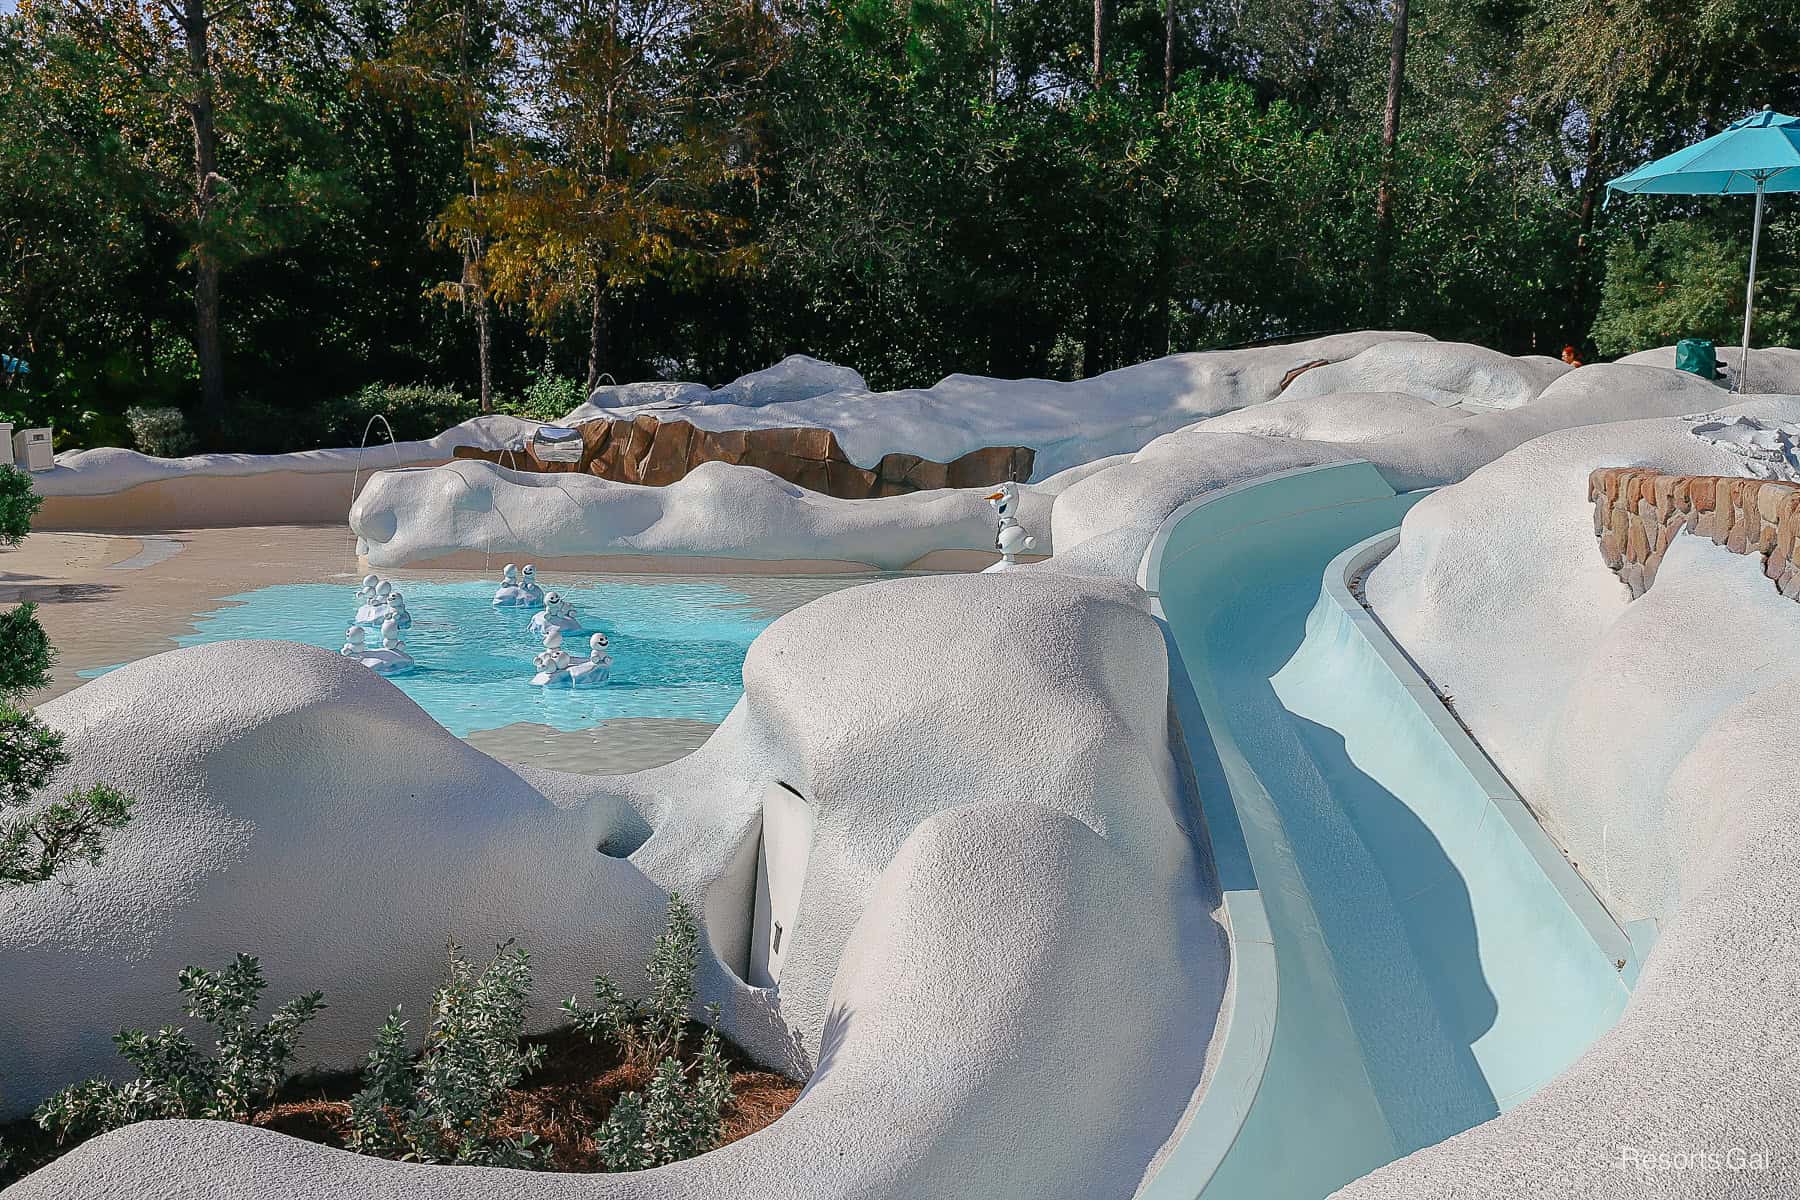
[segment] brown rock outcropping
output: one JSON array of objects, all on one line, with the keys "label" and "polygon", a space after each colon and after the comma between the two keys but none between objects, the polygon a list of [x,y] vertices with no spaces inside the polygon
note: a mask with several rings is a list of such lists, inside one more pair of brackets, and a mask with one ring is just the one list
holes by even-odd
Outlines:
[{"label": "brown rock outcropping", "polygon": [[1635,599],[1650,587],[1671,541],[1681,531],[1709,537],[1734,553],[1761,556],[1765,574],[1785,597],[1800,599],[1800,485],[1739,477],[1670,475],[1645,468],[1599,468],[1590,474],[1590,498],[1594,505],[1594,528],[1604,562],[1625,582]]},{"label": "brown rock outcropping", "polygon": [[528,448],[522,453],[456,447],[456,457],[480,459],[523,471],[588,473],[614,481],[657,486],[676,482],[701,462],[717,461],[761,468],[807,489],[845,499],[879,497],[945,487],[975,487],[1029,478],[1036,452],[1025,447],[990,447],[974,450],[946,464],[899,452],[887,454],[871,469],[858,467],[847,458],[831,430],[808,427],[714,431],[701,429],[686,421],[661,421],[647,413],[631,418],[602,418],[581,423],[582,453],[578,462],[543,462]]}]

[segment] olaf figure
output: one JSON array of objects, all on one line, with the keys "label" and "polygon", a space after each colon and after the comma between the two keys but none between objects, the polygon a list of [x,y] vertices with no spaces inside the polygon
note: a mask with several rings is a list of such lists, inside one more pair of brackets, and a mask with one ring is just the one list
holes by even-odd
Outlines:
[{"label": "olaf figure", "polygon": [[416,665],[412,657],[406,653],[396,625],[391,618],[381,626],[382,648],[367,651],[360,661],[366,667],[383,676],[404,674]]},{"label": "olaf figure", "polygon": [[536,581],[534,564],[527,564],[523,569],[519,588],[524,596],[522,603],[535,607],[543,603],[544,593]]},{"label": "olaf figure", "polygon": [[544,598],[545,608],[534,616],[530,628],[534,635],[541,636],[553,629],[564,634],[581,633],[581,622],[572,604],[558,592],[553,591],[546,594]]},{"label": "olaf figure", "polygon": [[533,662],[536,672],[530,681],[533,685],[543,687],[570,687],[569,668],[574,660],[562,648],[562,633],[552,628],[544,637],[544,650],[534,657]]},{"label": "olaf figure", "polygon": [[493,598],[493,605],[506,607],[526,605],[530,603],[520,585],[517,565],[509,563],[503,569],[502,581]]},{"label": "olaf figure", "polygon": [[389,603],[393,585],[382,579],[376,585],[373,593],[358,610],[354,619],[355,624],[379,628],[389,617],[391,611]]},{"label": "olaf figure", "polygon": [[1002,562],[993,565],[989,570],[999,570],[1018,566],[1018,554],[1035,550],[1037,545],[1036,539],[1027,535],[1018,520],[1019,496],[1017,483],[1009,481],[999,485],[996,491],[986,497],[993,506],[999,518],[996,545],[1002,556]]},{"label": "olaf figure", "polygon": [[589,640],[590,654],[585,660],[576,660],[565,672],[571,687],[580,689],[604,686],[609,680],[612,660],[608,651],[608,641],[604,632],[595,632]]}]

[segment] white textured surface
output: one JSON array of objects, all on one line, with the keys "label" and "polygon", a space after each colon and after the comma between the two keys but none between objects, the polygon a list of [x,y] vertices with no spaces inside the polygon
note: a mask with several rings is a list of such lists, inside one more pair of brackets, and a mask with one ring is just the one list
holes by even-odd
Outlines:
[{"label": "white textured surface", "polygon": [[128,449],[104,447],[58,455],[54,470],[31,475],[35,491],[44,496],[82,496],[110,494],[149,482],[195,476],[240,476],[276,472],[311,474],[361,471],[365,473],[450,458],[458,445],[498,451],[528,439],[539,423],[498,414],[474,418],[428,440],[389,444],[379,426],[372,432],[367,447],[327,449],[271,455],[231,453],[204,454],[175,459],[156,458]]},{"label": "white textured surface", "polygon": [[[814,493],[760,469],[715,462],[699,464],[683,478],[661,488],[618,483],[582,473],[542,474],[507,470],[485,462],[463,460],[431,469],[381,472],[364,488],[350,511],[350,523],[373,566],[393,566],[463,550],[483,550],[500,556],[545,557],[611,554],[698,555],[770,560],[841,560],[897,569],[937,549],[993,550],[997,521],[981,490],[942,490],[855,501]],[[1024,508],[1029,526],[1034,508]]]},{"label": "white textured surface", "polygon": [[[1795,881],[1800,805],[1789,748],[1800,725],[1800,605],[1777,595],[1754,556],[1733,555],[1703,538],[1678,534],[1649,591],[1635,603],[1598,557],[1585,483],[1592,467],[1645,465],[1672,472],[1736,474],[1732,453],[1690,436],[1685,420],[1638,421],[1560,433],[1536,441],[1417,505],[1406,519],[1399,549],[1370,575],[1366,590],[1379,616],[1438,686],[1622,918],[1652,920],[1660,932],[1623,1019],[1570,1070],[1514,1112],[1376,1172],[1341,1193],[1356,1200],[1399,1197],[1787,1197],[1800,1188],[1792,1095],[1800,1080],[1800,1032],[1792,1018],[1800,987],[1800,890]],[[1752,400],[1734,410],[1776,421],[1800,417],[1800,397]],[[1680,1167],[1655,1166],[1656,1154],[1716,1156]]]},{"label": "white textured surface", "polygon": [[[1753,347],[1750,358],[1750,374],[1746,391],[1751,394],[1800,394],[1800,350],[1783,347]],[[1619,363],[1648,365],[1674,369],[1676,348],[1672,345],[1638,352],[1619,359]],[[1735,341],[1730,345],[1716,345],[1715,350],[1719,365],[1736,368],[1742,356],[1739,345]],[[1726,381],[1720,380],[1714,386],[1724,393]],[[1723,396],[1720,402],[1730,400],[1730,396]]]},{"label": "white textured surface", "polygon": [[[878,393],[852,387],[752,408],[732,402],[727,388],[709,402],[683,405],[678,417],[707,430],[820,426],[834,431],[846,456],[860,467],[871,468],[888,452],[903,452],[946,462],[978,448],[1027,445],[1036,451],[1034,478],[1042,478],[1107,455],[1135,451],[1155,437],[1199,419],[1274,398],[1286,373],[1318,358],[1339,361],[1380,343],[1418,341],[1422,334],[1359,331],[1284,346],[1173,355],[1074,382],[951,375],[930,387]],[[630,415],[637,410],[624,408],[606,415]]]},{"label": "white textured surface", "polygon": [[1439,405],[1467,405],[1502,409],[1518,407],[1532,402],[1551,382],[1571,369],[1563,362],[1539,356],[1518,358],[1467,343],[1433,343],[1418,346],[1397,342],[1374,345],[1354,357],[1314,369],[1297,378],[1284,395],[1297,400],[1336,393],[1399,392]]},{"label": "white textured surface", "polygon": [[[7,1192],[13,1197],[672,1197],[1129,1196],[1198,1084],[1226,969],[1214,895],[1182,829],[1167,742],[1163,640],[1129,585],[1018,573],[908,579],[839,592],[780,618],[751,647],[744,700],[704,748],[667,768],[605,781],[513,773],[444,735],[389,686],[320,651],[254,643],[253,653],[289,685],[263,691],[216,683],[243,645],[180,650],[114,673],[47,707],[88,774],[112,776],[146,795],[145,821],[127,828],[114,855],[64,893],[44,888],[9,898],[0,974],[16,982],[55,962],[42,987],[8,985],[1,1028],[29,1019],[37,1064],[23,1082],[7,1046],[8,1101],[111,1062],[110,1028],[172,1016],[174,965],[254,948],[279,994],[322,985],[332,1004],[307,1051],[362,1049],[389,1001],[422,996],[440,971],[440,940],[455,933],[476,948],[514,931],[535,951],[543,1008],[598,968],[631,978],[646,951],[662,887],[699,897],[716,957],[702,964],[702,997],[723,1002],[725,1028],[767,1060],[817,1069],[795,1110],[755,1138],[660,1172],[618,1177],[517,1176],[392,1164],[321,1149],[244,1127],[167,1122],[131,1127],[79,1150]],[[744,869],[764,786],[788,781],[817,806],[816,837],[778,995],[746,987],[725,968],[743,958],[752,894]],[[593,851],[610,829],[626,849],[642,835],[641,819],[656,830],[626,864]],[[169,718],[172,695],[213,716]],[[103,1004],[62,1004],[67,994],[108,997]]]}]

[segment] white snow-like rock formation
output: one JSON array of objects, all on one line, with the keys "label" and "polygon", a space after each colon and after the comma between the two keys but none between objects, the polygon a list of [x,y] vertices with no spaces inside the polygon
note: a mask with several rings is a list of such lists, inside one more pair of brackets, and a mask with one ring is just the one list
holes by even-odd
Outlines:
[{"label": "white snow-like rock formation", "polygon": [[1378,392],[1401,393],[1439,405],[1470,405],[1485,408],[1515,408],[1532,402],[1548,385],[1571,369],[1567,364],[1544,356],[1515,357],[1467,343],[1431,343],[1420,345],[1386,340],[1347,360],[1316,368],[1298,377],[1283,395],[1296,400],[1339,393]]},{"label": "white snow-like rock formation", "polygon": [[[540,1020],[596,971],[639,979],[668,889],[698,900],[706,931],[700,998],[721,1003],[726,1032],[763,1059],[812,1076],[796,1108],[760,1135],[654,1173],[608,1176],[534,1175],[397,1164],[304,1144],[243,1126],[180,1122],[138,1124],[88,1144],[8,1190],[6,1198],[157,1197],[491,1197],[805,1196],[848,1200],[925,1195],[1130,1197],[1202,1078],[1227,969],[1215,888],[1189,837],[1168,739],[1162,635],[1126,583],[1016,574],[910,578],[839,592],[782,617],[752,644],[742,702],[701,751],[656,771],[601,781],[506,769],[444,734],[388,684],[325,652],[276,643],[256,649],[291,686],[246,690],[220,682],[228,645],[177,651],[121,669],[45,707],[78,760],[62,783],[108,778],[139,793],[140,812],[104,862],[73,874],[70,888],[15,892],[0,901],[0,1064],[14,1108],[73,1078],[113,1066],[112,1029],[175,1018],[174,971],[256,950],[277,996],[321,986],[333,1006],[307,1034],[306,1054],[341,1061],[368,1043],[388,1003],[421,1004],[440,971],[446,936],[476,947],[516,933],[534,953]],[[777,990],[747,985],[763,795],[779,782],[806,798],[813,836],[764,848],[805,876]]]},{"label": "white snow-like rock formation", "polygon": [[[760,469],[704,462],[671,485],[652,487],[619,483],[580,473],[542,474],[510,471],[485,462],[465,460],[433,469],[381,472],[362,490],[351,511],[350,523],[370,564],[391,567],[473,548],[504,556],[543,558],[605,554],[702,556],[762,560],[823,560],[864,563],[887,569],[901,568],[936,550],[992,550],[996,522],[983,490],[940,490],[853,502],[814,493]],[[1038,525],[1046,525],[1047,502],[1035,501]],[[1030,503],[1023,512],[1030,528],[1034,510]]]},{"label": "white snow-like rock formation", "polygon": [[1693,424],[1691,431],[1695,436],[1726,448],[1742,456],[1741,473],[1758,478],[1800,483],[1800,423],[1780,423],[1743,416],[1728,419],[1703,419]]},{"label": "white snow-like rock formation", "polygon": [[[832,429],[848,459],[870,469],[887,453],[898,451],[946,463],[979,448],[1022,445],[1036,450],[1034,477],[1042,478],[1110,454],[1134,452],[1153,438],[1203,418],[1274,398],[1288,373],[1317,360],[1337,362],[1384,343],[1424,341],[1423,335],[1374,331],[1334,335],[1293,344],[1238,350],[1177,354],[1072,382],[951,375],[930,387],[877,393],[848,383],[803,397],[763,399],[764,395],[780,396],[780,377],[762,384],[755,374],[719,390],[704,402],[683,404],[675,417],[707,430],[808,427]],[[607,408],[603,416],[628,417],[643,411],[665,416],[654,407]],[[782,372],[790,358],[769,371]]]},{"label": "white snow-like rock formation", "polygon": [[[1624,1016],[1574,1067],[1506,1115],[1380,1170],[1340,1193],[1348,1198],[1511,1197],[1530,1190],[1597,1197],[1787,1195],[1800,1185],[1791,1103],[1800,1043],[1787,1014],[1800,990],[1799,801],[1789,749],[1800,723],[1800,606],[1776,593],[1755,555],[1734,555],[1705,537],[1677,534],[1649,591],[1635,601],[1598,556],[1585,480],[1597,466],[1648,466],[1667,473],[1738,475],[1742,460],[1735,448],[1695,437],[1678,417],[1572,429],[1537,439],[1411,509],[1398,548],[1366,581],[1375,612],[1442,691],[1616,915],[1655,943]],[[1738,1148],[1738,1168],[1657,1172],[1654,1157],[1665,1148],[1725,1154]],[[1723,414],[1778,426],[1800,419],[1800,397],[1751,399]],[[1760,1151],[1760,1170],[1743,1160]]]},{"label": "white snow-like rock formation", "polygon": [[373,440],[365,447],[334,448],[269,455],[215,452],[168,460],[113,446],[58,454],[53,470],[30,475],[35,490],[46,497],[105,495],[147,483],[193,477],[246,476],[277,472],[311,474],[364,472],[438,462],[451,458],[456,447],[468,446],[497,451],[526,443],[539,423],[501,414],[492,414],[470,419],[428,440],[391,443]]},{"label": "white snow-like rock formation", "polygon": [[[1744,392],[1751,395],[1777,394],[1782,395],[1800,394],[1800,349],[1781,347],[1753,347],[1750,353],[1750,370]],[[1671,345],[1638,352],[1620,358],[1618,362],[1629,365],[1646,365],[1674,369],[1677,347]],[[1721,368],[1738,369],[1742,358],[1741,347],[1735,344],[1715,346],[1715,354]],[[1721,379],[1714,385],[1724,390],[1726,381]]]},{"label": "white snow-like rock formation", "polygon": [[712,397],[714,402],[756,407],[774,403],[801,401],[836,391],[867,392],[868,386],[861,374],[849,367],[831,363],[803,354],[794,354],[765,369],[747,374],[716,390]]}]

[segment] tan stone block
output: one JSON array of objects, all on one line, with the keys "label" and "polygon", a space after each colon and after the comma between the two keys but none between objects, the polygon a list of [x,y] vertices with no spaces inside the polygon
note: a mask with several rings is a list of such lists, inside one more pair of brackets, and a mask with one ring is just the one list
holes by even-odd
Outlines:
[{"label": "tan stone block", "polygon": [[1629,562],[1640,564],[1647,558],[1651,542],[1645,525],[1641,520],[1631,519],[1627,525],[1625,557]]},{"label": "tan stone block", "polygon": [[1716,491],[1717,481],[1716,477],[1691,477],[1689,484],[1690,495],[1695,508],[1710,512],[1716,506]]},{"label": "tan stone block", "polygon": [[1788,490],[1784,485],[1777,483],[1765,483],[1757,492],[1757,510],[1760,517],[1771,524],[1779,521],[1781,506],[1786,497]]},{"label": "tan stone block", "polygon": [[1608,568],[1615,571],[1619,570],[1623,562],[1622,545],[1618,536],[1612,529],[1608,529],[1600,535],[1599,542],[1602,558]]},{"label": "tan stone block", "polygon": [[1673,494],[1680,477],[1671,475],[1658,475],[1654,482],[1654,506],[1659,520],[1666,518],[1674,507]]}]

